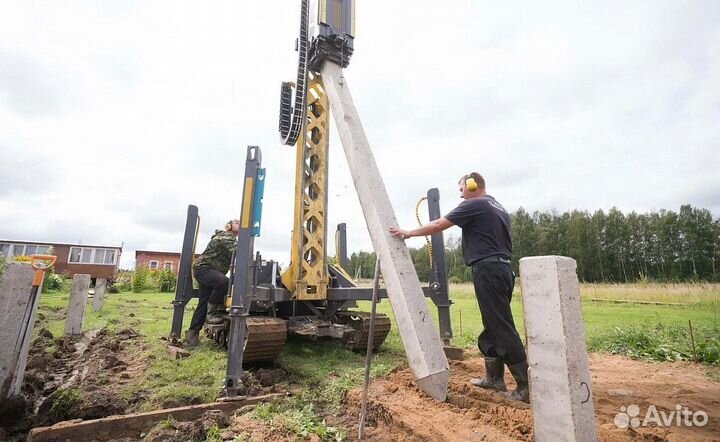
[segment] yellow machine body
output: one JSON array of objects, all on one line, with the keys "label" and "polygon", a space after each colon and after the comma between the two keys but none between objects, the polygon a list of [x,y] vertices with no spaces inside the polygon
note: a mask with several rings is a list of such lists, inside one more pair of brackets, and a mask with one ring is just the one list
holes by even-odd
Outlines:
[{"label": "yellow machine body", "polygon": [[290,291],[296,300],[327,300],[328,275],[327,266],[327,225],[326,221],[327,207],[328,173],[329,103],[323,86],[322,80],[318,74],[310,74],[307,98],[307,124],[297,142],[294,224],[291,248],[291,264],[281,276],[283,285]]}]

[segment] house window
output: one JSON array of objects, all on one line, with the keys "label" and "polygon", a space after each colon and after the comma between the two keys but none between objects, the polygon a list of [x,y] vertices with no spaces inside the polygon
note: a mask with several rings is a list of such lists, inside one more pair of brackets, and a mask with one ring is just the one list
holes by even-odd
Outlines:
[{"label": "house window", "polygon": [[113,264],[115,260],[115,251],[108,249],[96,249],[94,254],[93,263],[98,264]]},{"label": "house window", "polygon": [[26,245],[25,248],[24,255],[29,256],[39,254],[46,254],[49,250],[49,246],[35,245]]},{"label": "house window", "polygon": [[151,260],[150,262],[149,260],[149,269],[152,270],[157,270],[159,265],[159,262],[155,260]]},{"label": "house window", "polygon": [[14,244],[12,248],[12,256],[24,256],[25,254],[25,245],[23,244]]},{"label": "house window", "polygon": [[173,266],[173,262],[171,261],[165,261],[163,266],[164,270],[172,271]]},{"label": "house window", "polygon": [[104,252],[104,258],[103,263],[106,265],[112,265],[116,264],[117,261],[116,250],[112,249],[96,249],[96,253],[102,251]]},{"label": "house window", "polygon": [[112,249],[91,248],[75,247],[71,247],[68,263],[94,264],[101,265],[114,265],[116,261],[116,251]]},{"label": "house window", "polygon": [[47,245],[25,244],[18,244],[0,243],[0,255],[7,257],[29,256],[37,254],[47,254],[51,247]]}]

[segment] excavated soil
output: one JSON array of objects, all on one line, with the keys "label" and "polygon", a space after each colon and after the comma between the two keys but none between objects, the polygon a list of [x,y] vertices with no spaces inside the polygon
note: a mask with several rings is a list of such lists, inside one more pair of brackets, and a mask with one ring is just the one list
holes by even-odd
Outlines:
[{"label": "excavated soil", "polygon": [[[137,406],[117,396],[118,386],[126,383],[147,369],[147,362],[135,357],[131,351],[143,345],[136,332],[127,329],[111,335],[104,330],[90,332],[77,340],[66,338],[53,339],[47,331],[41,331],[31,350],[22,396],[0,405],[0,440],[24,440],[24,435],[30,428],[70,419],[91,419],[130,412]],[[720,441],[720,383],[708,379],[705,366],[691,363],[656,363],[637,361],[625,357],[591,354],[590,359],[593,393],[599,441]],[[533,439],[532,415],[529,405],[504,399],[501,395],[471,386],[468,380],[484,375],[484,364],[479,354],[466,352],[465,361],[451,361],[451,374],[447,402],[439,403],[429,398],[417,388],[409,369],[399,369],[382,378],[373,381],[369,390],[365,441],[529,441]],[[250,414],[239,412],[229,417],[209,411],[202,419],[191,422],[163,422],[142,437],[148,441],[188,440],[188,436],[204,439],[212,427],[221,440],[232,440],[239,435],[251,441],[277,441],[293,439],[297,436],[252,418]],[[614,425],[614,418],[632,404],[638,405],[643,415],[650,405],[670,413],[678,403],[692,410],[706,412],[710,420],[702,427],[677,426],[661,427],[654,426],[620,429]],[[347,429],[348,440],[356,440],[359,411],[362,391],[354,388],[346,394],[342,414],[322,416],[330,425]],[[249,395],[262,393],[287,376],[282,370],[261,369],[245,380]],[[65,392],[74,389],[82,391],[78,400],[69,400]],[[515,388],[512,378],[506,373],[508,388]],[[320,440],[315,434],[308,434],[305,440]]]},{"label": "excavated soil", "polygon": [[[595,409],[599,441],[720,441],[720,384],[709,380],[702,365],[687,363],[655,363],[636,361],[625,357],[592,354],[590,358]],[[426,396],[415,386],[411,373],[406,369],[395,371],[385,378],[373,381],[369,389],[366,428],[366,441],[459,441],[479,440],[496,441],[529,441],[533,439],[532,416],[529,405],[503,399],[501,395],[476,388],[468,383],[470,379],[484,374],[483,360],[476,353],[463,361],[451,361],[451,376],[447,403],[439,403]],[[620,429],[613,423],[616,415],[632,404],[639,405],[642,418],[650,405],[670,413],[679,404],[695,411],[705,411],[709,417],[707,424],[701,427],[676,426],[662,427],[657,426]],[[357,438],[357,423],[362,394],[360,388],[349,392],[346,398],[346,414],[343,420],[350,432],[349,439]],[[507,388],[514,388],[514,382],[506,373]]]},{"label": "excavated soil", "polygon": [[[625,357],[594,354],[590,356],[598,440],[610,442],[631,441],[720,441],[720,383],[709,380],[703,365],[688,363],[656,363],[637,361]],[[409,369],[400,369],[383,378],[374,380],[369,388],[368,413],[364,440],[393,442],[428,441],[464,442],[469,441],[533,441],[532,416],[530,405],[505,399],[499,394],[479,389],[468,384],[469,379],[484,375],[483,359],[476,353],[468,355],[465,361],[451,361],[451,375],[448,398],[445,403],[439,403],[429,398],[417,388]],[[706,425],[699,427],[676,426],[664,427],[655,426],[620,429],[614,425],[615,416],[626,406],[637,404],[643,412],[651,405],[666,412],[674,410],[676,405],[680,404],[694,411],[705,411],[710,417]],[[239,435],[245,440],[256,442],[268,441],[273,442],[292,440],[295,436],[261,421],[255,420],[248,414],[236,414],[222,434],[222,440],[230,440]],[[358,440],[358,419],[362,393],[361,388],[349,391],[344,401],[345,408],[339,416],[327,415],[322,417],[330,425],[347,429],[347,440]],[[317,435],[308,434],[304,440],[313,441],[321,440]],[[511,390],[515,386],[511,377],[506,374],[506,382]]]},{"label": "excavated soil", "polygon": [[[105,329],[88,331],[78,338],[66,337],[55,338],[47,329],[41,329],[30,350],[21,394],[0,403],[0,441],[22,441],[31,428],[51,425],[58,422],[76,419],[89,420],[134,412],[145,399],[142,392],[129,401],[117,394],[124,386],[131,383],[147,370],[150,361],[136,355],[146,347],[138,333],[128,328],[111,334]],[[177,423],[150,432],[143,440],[187,440],[187,434],[203,441],[208,430],[212,425],[222,428],[228,424],[225,419],[211,413],[199,421],[191,423]],[[240,395],[255,396],[278,391],[278,384],[287,378],[287,374],[282,369],[260,368],[252,371],[244,371],[242,378],[244,388]],[[181,400],[169,400],[162,404],[163,408],[200,404],[200,398],[185,398]]]},{"label": "excavated soil", "polygon": [[138,373],[146,370],[147,362],[130,357],[127,350],[140,345],[137,341],[138,335],[135,331],[126,329],[110,335],[104,330],[90,331],[78,338],[64,337],[55,339],[49,331],[41,329],[30,350],[21,395],[12,399],[16,402],[15,408],[1,407],[0,412],[0,432],[5,432],[4,438],[11,440],[22,440],[24,434],[32,427],[50,425],[56,422],[72,419],[92,419],[124,413],[134,405],[117,395],[118,387],[125,384]]}]

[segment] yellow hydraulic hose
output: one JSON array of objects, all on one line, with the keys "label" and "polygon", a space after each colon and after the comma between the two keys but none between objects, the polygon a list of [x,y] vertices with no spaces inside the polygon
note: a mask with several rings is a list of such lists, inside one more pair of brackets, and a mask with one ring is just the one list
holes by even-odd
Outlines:
[{"label": "yellow hydraulic hose", "polygon": [[[425,236],[429,259],[430,267],[431,269],[433,264],[432,259],[432,245],[429,236]],[[420,227],[424,226],[420,217],[419,210],[420,206],[423,201],[427,200],[427,197],[422,197],[416,205],[416,218]]]}]

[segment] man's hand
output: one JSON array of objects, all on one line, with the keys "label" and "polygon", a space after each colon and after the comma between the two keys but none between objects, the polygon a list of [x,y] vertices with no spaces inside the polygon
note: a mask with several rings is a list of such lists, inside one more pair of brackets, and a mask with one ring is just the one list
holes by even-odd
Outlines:
[{"label": "man's hand", "polygon": [[397,227],[390,227],[389,232],[394,236],[404,239],[412,237],[427,236],[440,232],[455,225],[444,217],[442,217],[422,226],[422,227],[411,230],[404,230]]},{"label": "man's hand", "polygon": [[399,227],[391,227],[389,230],[392,235],[400,238],[401,239],[405,239],[411,237],[411,236],[408,231],[400,229]]}]

